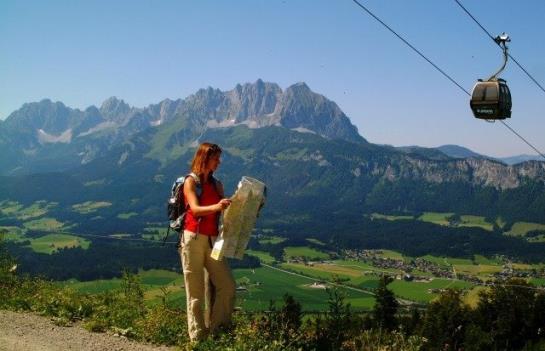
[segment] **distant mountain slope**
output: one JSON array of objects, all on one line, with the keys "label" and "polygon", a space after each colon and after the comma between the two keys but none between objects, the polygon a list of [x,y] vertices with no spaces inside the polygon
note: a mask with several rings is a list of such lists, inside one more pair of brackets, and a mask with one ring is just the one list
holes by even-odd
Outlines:
[{"label": "distant mountain slope", "polygon": [[[82,111],[70,108],[59,102],[53,102],[46,99],[39,102],[26,104],[9,116],[0,126],[0,146],[4,151],[0,158],[1,174],[18,174],[67,169],[92,161],[144,130],[160,127],[170,122],[169,128],[161,128],[162,148],[167,146],[175,140],[194,140],[207,129],[228,127],[238,125],[247,125],[253,129],[273,125],[317,134],[330,139],[342,139],[354,142],[365,142],[364,138],[359,135],[357,129],[335,103],[322,96],[311,91],[305,83],[297,83],[282,91],[278,85],[259,80],[254,83],[239,84],[232,90],[224,92],[213,88],[202,89],[183,100],[168,100],[143,108],[135,108],[114,97],[107,99],[100,108],[92,106]],[[163,158],[152,151],[151,157]]]},{"label": "distant mountain slope", "polygon": [[500,161],[508,165],[513,165],[524,162],[529,161],[543,161],[542,157],[538,155],[529,155],[525,154],[506,157],[497,158],[480,154],[473,151],[467,148],[461,146],[455,145],[443,145],[436,148],[442,152],[450,157],[457,158],[484,158],[496,160]]},{"label": "distant mountain slope", "polygon": [[[220,173],[228,189],[234,189],[241,176],[250,175],[263,179],[270,188],[269,220],[310,221],[334,211],[356,217],[371,211],[392,212],[445,211],[545,223],[545,162],[532,161],[511,166],[486,158],[453,158],[436,149],[416,147],[397,148],[372,144],[365,141],[336,104],[313,92],[303,83],[298,83],[282,91],[275,83],[258,82],[238,86],[226,92],[210,88],[200,90],[183,100],[166,100],[142,109],[133,108],[117,98],[110,98],[99,108],[91,107],[82,112],[47,100],[34,104],[27,104],[0,125],[1,161],[4,177],[0,183],[0,198],[28,202],[43,200],[59,202],[77,222],[85,223],[85,229],[104,227],[104,223],[71,211],[70,206],[87,201],[107,201],[113,203],[100,215],[113,227],[138,226],[138,220],[124,221],[116,216],[120,213],[138,212],[142,221],[160,221],[164,219],[164,197],[173,178],[184,173],[198,143],[205,140],[217,142],[225,148],[224,161]],[[470,154],[467,149],[446,147],[464,155]]]},{"label": "distant mountain slope", "polygon": [[457,158],[471,158],[469,157],[478,158],[489,158],[464,147],[456,145],[443,145],[436,148],[437,149],[450,157]]}]

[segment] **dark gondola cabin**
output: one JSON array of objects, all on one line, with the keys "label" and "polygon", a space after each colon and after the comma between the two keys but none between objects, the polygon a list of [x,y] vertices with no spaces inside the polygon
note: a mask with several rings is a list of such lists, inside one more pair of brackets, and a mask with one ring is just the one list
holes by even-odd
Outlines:
[{"label": "dark gondola cabin", "polygon": [[486,81],[478,81],[473,89],[470,105],[471,108],[475,117],[480,119],[493,120],[505,119],[511,117],[511,112],[512,104],[510,91],[504,79],[498,79]]}]

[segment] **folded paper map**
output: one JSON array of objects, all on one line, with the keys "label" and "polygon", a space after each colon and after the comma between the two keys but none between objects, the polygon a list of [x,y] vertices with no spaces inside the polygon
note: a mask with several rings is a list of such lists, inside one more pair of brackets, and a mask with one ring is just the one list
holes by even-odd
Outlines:
[{"label": "folded paper map", "polygon": [[266,187],[264,183],[256,179],[250,177],[244,176],[239,183],[236,192],[231,198],[231,204],[225,211],[223,217],[223,223],[220,234],[213,247],[211,257],[217,260],[219,260],[225,257],[241,259],[247,246],[260,209],[264,204],[266,193]]}]

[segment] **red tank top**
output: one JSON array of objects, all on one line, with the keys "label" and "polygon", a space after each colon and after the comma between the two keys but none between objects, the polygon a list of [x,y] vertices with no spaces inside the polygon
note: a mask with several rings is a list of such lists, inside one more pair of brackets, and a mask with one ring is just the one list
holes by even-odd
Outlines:
[{"label": "red tank top", "polygon": [[[195,217],[191,208],[188,208],[185,218],[185,225],[184,229],[196,233],[198,233],[209,236],[218,236],[218,212],[200,217]],[[212,205],[217,203],[222,199],[218,193],[214,182],[207,182],[202,184],[202,190],[201,195],[199,198],[199,205],[202,206]]]}]

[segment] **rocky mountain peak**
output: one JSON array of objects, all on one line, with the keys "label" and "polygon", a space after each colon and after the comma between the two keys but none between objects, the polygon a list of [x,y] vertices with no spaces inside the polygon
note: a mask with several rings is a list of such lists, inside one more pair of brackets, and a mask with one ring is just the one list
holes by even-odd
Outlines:
[{"label": "rocky mountain peak", "polygon": [[238,84],[234,89],[226,93],[229,105],[229,116],[235,120],[235,123],[240,123],[249,120],[256,122],[266,116],[274,112],[278,101],[282,93],[281,87],[274,83],[266,83],[259,79],[254,83],[247,83],[243,85]]},{"label": "rocky mountain peak", "polygon": [[100,108],[100,111],[104,118],[111,120],[120,120],[120,116],[124,116],[131,111],[131,107],[122,100],[112,96],[103,102]]},{"label": "rocky mountain peak", "polygon": [[335,139],[343,139],[354,142],[361,142],[366,140],[359,135],[357,128],[351,123],[349,119],[335,103],[321,95],[313,92],[307,84],[303,82],[299,82],[287,88],[283,95],[276,112],[280,115],[280,125],[292,129],[306,129],[328,138]]},{"label": "rocky mountain peak", "polygon": [[38,102],[26,103],[18,110],[9,115],[5,122],[5,128],[20,130],[26,130],[28,132],[35,132],[39,130],[54,134],[58,134],[63,132],[70,127],[74,115],[80,110],[73,110],[67,107],[61,102],[54,102],[49,99],[44,99]]}]

